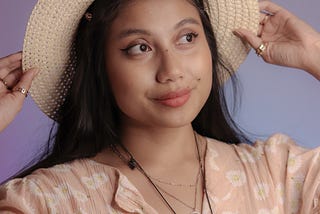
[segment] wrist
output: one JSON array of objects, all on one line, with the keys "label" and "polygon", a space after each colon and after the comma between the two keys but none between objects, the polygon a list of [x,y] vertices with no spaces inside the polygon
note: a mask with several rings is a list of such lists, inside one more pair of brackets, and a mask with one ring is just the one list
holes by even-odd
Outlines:
[{"label": "wrist", "polygon": [[[320,81],[320,40],[311,46],[310,47],[310,52],[308,51],[309,54],[307,54],[308,59],[305,61],[309,62],[305,64],[305,70],[313,76]],[[319,36],[320,38],[320,35]]]}]

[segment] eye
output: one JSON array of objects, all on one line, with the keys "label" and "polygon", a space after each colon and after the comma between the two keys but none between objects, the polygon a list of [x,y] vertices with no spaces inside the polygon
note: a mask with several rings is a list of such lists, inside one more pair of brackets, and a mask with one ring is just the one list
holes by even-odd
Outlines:
[{"label": "eye", "polygon": [[188,44],[193,43],[196,38],[198,37],[198,34],[193,32],[189,33],[188,33],[182,36],[179,40],[178,44]]},{"label": "eye", "polygon": [[127,54],[130,55],[137,55],[142,54],[148,52],[152,50],[147,44],[145,44],[141,43],[143,44],[138,44],[132,45],[124,49],[120,49],[123,51]]}]

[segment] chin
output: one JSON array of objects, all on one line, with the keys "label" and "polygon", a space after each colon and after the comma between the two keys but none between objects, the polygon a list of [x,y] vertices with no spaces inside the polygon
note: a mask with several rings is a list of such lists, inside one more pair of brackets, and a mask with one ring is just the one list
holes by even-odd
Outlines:
[{"label": "chin", "polygon": [[156,124],[156,126],[157,126],[165,128],[179,128],[187,126],[189,126],[196,117],[197,115],[197,113],[192,114],[189,112],[184,114],[182,113],[178,114],[180,113],[165,115],[159,115],[163,117],[159,118],[154,118],[154,120],[150,120],[151,123]]}]

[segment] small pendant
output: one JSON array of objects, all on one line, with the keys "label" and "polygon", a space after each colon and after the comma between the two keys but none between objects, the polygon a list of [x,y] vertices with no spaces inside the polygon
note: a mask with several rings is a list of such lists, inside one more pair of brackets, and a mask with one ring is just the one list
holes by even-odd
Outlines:
[{"label": "small pendant", "polygon": [[193,211],[189,214],[199,214],[201,213],[197,211]]},{"label": "small pendant", "polygon": [[132,156],[128,162],[128,165],[131,170],[134,170],[136,167],[136,162],[134,158],[133,160]]}]

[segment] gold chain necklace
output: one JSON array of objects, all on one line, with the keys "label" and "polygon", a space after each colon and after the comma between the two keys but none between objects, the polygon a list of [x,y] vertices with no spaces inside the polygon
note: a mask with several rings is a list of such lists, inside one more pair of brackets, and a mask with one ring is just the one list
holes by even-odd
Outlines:
[{"label": "gold chain necklace", "polygon": [[[145,171],[139,163],[140,162],[137,162],[133,156],[123,144],[119,143],[120,146],[125,152],[129,157],[129,160],[125,157],[122,154],[117,148],[117,145],[113,144],[110,145],[112,150],[120,159],[126,163],[131,170],[133,170],[136,168],[141,172],[154,188],[168,208],[169,209],[170,209],[172,213],[176,214],[176,212],[161,192],[159,187],[155,184],[151,178]],[[205,192],[207,202],[209,206],[210,212],[212,214],[213,214],[213,212],[206,187],[205,170],[203,166],[199,149],[198,141],[196,135],[195,131],[194,134],[199,164],[200,166],[200,173],[202,178],[203,186],[204,194]],[[199,214],[199,212],[194,210],[193,210],[191,214]]]},{"label": "gold chain necklace", "polygon": [[162,188],[163,187],[159,187],[160,190],[165,193],[169,196],[182,204],[192,210],[192,213],[195,214],[199,212],[196,211],[197,207],[197,197],[199,181],[200,173],[198,173],[195,184],[194,202],[193,206],[191,206],[185,202],[175,196]]},{"label": "gold chain necklace", "polygon": [[196,187],[197,181],[198,183],[198,178],[200,175],[200,165],[196,176],[195,181],[193,184],[184,184],[171,182],[162,180],[163,179],[157,178],[156,178],[152,176],[149,174],[148,174],[150,178],[160,183],[167,185],[181,187],[188,187],[193,188],[191,187]]}]

